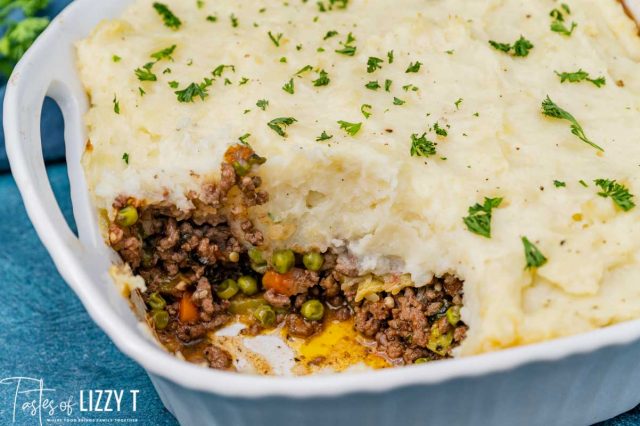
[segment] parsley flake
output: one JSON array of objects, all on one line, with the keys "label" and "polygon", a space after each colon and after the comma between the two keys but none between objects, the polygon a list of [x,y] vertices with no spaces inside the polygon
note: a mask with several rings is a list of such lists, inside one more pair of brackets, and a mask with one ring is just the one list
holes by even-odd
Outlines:
[{"label": "parsley flake", "polygon": [[153,3],[153,7],[163,20],[164,25],[175,30],[179,29],[182,24],[181,20],[176,16],[173,13],[168,7],[168,6],[162,3],[156,2]]},{"label": "parsley flake", "polygon": [[256,106],[258,107],[264,111],[266,111],[266,110],[269,105],[269,101],[265,99],[261,99],[256,102]]},{"label": "parsley flake", "polygon": [[280,117],[275,119],[274,119],[267,123],[268,127],[275,131],[279,136],[286,137],[287,135],[285,131],[285,128],[298,121],[292,117]]},{"label": "parsley flake", "polygon": [[252,135],[250,133],[246,133],[239,137],[239,140],[242,144],[247,145],[249,144],[245,141]]},{"label": "parsley flake", "polygon": [[360,123],[353,123],[341,120],[337,122],[340,126],[340,128],[346,131],[350,136],[355,136],[360,130],[362,125],[361,121]]},{"label": "parsley flake", "polygon": [[371,115],[371,112],[372,106],[368,104],[363,104],[361,107],[361,112],[367,120]]},{"label": "parsley flake", "polygon": [[207,89],[211,85],[213,81],[206,77],[202,83],[192,83],[188,85],[185,89],[176,91],[175,92],[178,101],[184,103],[194,102],[196,97],[200,97],[201,100],[203,100],[208,96]]},{"label": "parsley flake", "polygon": [[566,187],[566,183],[562,181],[556,180],[553,181],[555,187],[557,188]]},{"label": "parsley flake", "polygon": [[539,268],[540,267],[547,263],[547,259],[534,244],[529,241],[527,237],[522,237],[522,241],[524,246],[524,250],[526,262],[526,266],[525,269]]},{"label": "parsley flake", "polygon": [[120,104],[118,100],[116,95],[114,95],[113,102],[114,108],[113,106],[114,111],[116,114],[120,114]]},{"label": "parsley flake", "polygon": [[292,77],[288,82],[283,85],[282,89],[286,92],[293,95],[295,90],[294,85],[294,81]]},{"label": "parsley flake", "polygon": [[584,142],[593,147],[604,152],[602,148],[588,139],[583,129],[574,116],[560,107],[551,100],[548,95],[542,103],[542,113],[546,116],[553,118],[568,120],[571,124],[570,128],[572,133]]},{"label": "parsley flake", "polygon": [[319,74],[317,79],[312,81],[313,85],[317,87],[329,85],[330,79],[328,78],[328,74],[325,70],[320,70],[318,74]]},{"label": "parsley flake", "polygon": [[385,91],[389,92],[392,84],[392,80],[386,79],[385,82]]},{"label": "parsley flake", "polygon": [[376,90],[380,88],[381,87],[378,81],[370,81],[369,83],[365,84],[365,87],[371,90]]},{"label": "parsley flake", "polygon": [[516,57],[524,57],[528,56],[530,50],[534,48],[534,45],[530,41],[526,39],[521,35],[519,39],[512,45],[507,43],[502,43],[491,40],[489,42],[490,45],[496,49],[508,54],[513,51],[512,55]]},{"label": "parsley flake", "polygon": [[416,63],[410,63],[410,64],[406,70],[405,73],[417,73],[420,69],[422,65],[422,63],[418,61],[414,62]]},{"label": "parsley flake", "polygon": [[433,127],[435,132],[437,135],[445,137],[448,136],[448,133],[446,129],[440,127],[438,122],[436,122]]},{"label": "parsley flake", "polygon": [[504,199],[500,198],[491,198],[485,197],[482,205],[477,203],[468,209],[468,216],[464,217],[463,220],[469,231],[481,236],[488,238],[491,238],[491,228],[492,210],[499,207]]},{"label": "parsley flake", "polygon": [[177,46],[173,45],[171,46],[151,54],[152,58],[157,60],[158,61],[165,59],[173,61],[173,59],[172,55],[174,52]]},{"label": "parsley flake", "polygon": [[129,155],[126,151],[125,153],[123,153],[122,159],[125,163],[126,164],[128,165],[129,163]]},{"label": "parsley flake", "polygon": [[394,62],[394,52],[393,50],[389,50],[391,51],[387,52],[388,63],[391,64]]},{"label": "parsley flake", "polygon": [[380,64],[384,62],[383,59],[382,59],[375,57],[369,57],[367,63],[367,72],[372,74],[375,70],[383,68]]},{"label": "parsley flake", "polygon": [[282,33],[279,33],[275,35],[270,32],[272,31],[269,31],[268,34],[269,37],[275,46],[278,47],[280,46],[280,41],[283,35]]},{"label": "parsley flake", "polygon": [[350,32],[347,37],[346,41],[345,42],[341,42],[339,43],[343,45],[343,47],[344,48],[335,50],[336,53],[343,54],[347,56],[354,56],[357,50],[356,46],[351,45],[355,41],[355,37],[351,34],[353,33]]},{"label": "parsley flake", "polygon": [[332,31],[328,31],[323,38],[323,40],[326,40],[339,34],[338,33],[338,32],[334,30],[330,30]]},{"label": "parsley flake", "polygon": [[616,180],[602,179],[598,179],[593,182],[603,190],[597,193],[602,197],[606,198],[608,197],[612,199],[614,203],[624,211],[628,211],[635,207],[635,204],[632,199],[634,197],[625,186],[616,182]]},{"label": "parsley flake", "polygon": [[212,71],[212,75],[215,77],[220,77],[222,76],[225,69],[229,69],[233,72],[235,72],[235,66],[233,65],[219,65]]},{"label": "parsley flake", "polygon": [[151,70],[154,64],[153,62],[149,62],[142,67],[135,70],[135,74],[140,81],[157,81],[157,76]]},{"label": "parsley flake", "polygon": [[327,131],[323,131],[321,135],[315,139],[319,142],[322,141],[328,140],[334,137],[332,136],[334,135],[329,135],[325,132]]},{"label": "parsley flake", "polygon": [[396,97],[394,97],[393,102],[394,105],[402,105],[406,103],[407,102]]},{"label": "parsley flake", "polygon": [[560,73],[557,71],[554,72],[560,77],[561,84],[567,81],[571,83],[577,83],[582,81],[586,81],[590,82],[599,88],[606,84],[606,81],[604,77],[599,77],[595,79],[590,78],[589,73],[581,69],[577,70],[579,71],[573,72],[564,72]]},{"label": "parsley flake", "polygon": [[417,134],[411,134],[411,145],[410,152],[411,156],[417,156],[428,157],[436,154],[436,144],[433,142],[427,139],[425,132],[421,136]]}]

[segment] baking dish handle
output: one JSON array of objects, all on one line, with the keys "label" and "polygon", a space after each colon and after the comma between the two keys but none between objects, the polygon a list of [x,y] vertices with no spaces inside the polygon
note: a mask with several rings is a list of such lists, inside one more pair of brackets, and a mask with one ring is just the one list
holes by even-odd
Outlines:
[{"label": "baking dish handle", "polygon": [[[65,141],[73,140],[83,135],[71,135],[70,132],[83,132],[82,127],[69,122],[80,116],[87,100],[82,96],[74,96],[73,93],[82,93],[82,88],[78,86],[76,72],[73,68],[73,50],[61,47],[67,43],[56,43],[60,38],[44,36],[53,28],[49,28],[25,55],[17,66],[8,82],[4,102],[4,115],[3,119],[6,148],[14,178],[22,196],[28,214],[40,238],[58,264],[62,260],[55,255],[65,256],[60,252],[80,256],[82,252],[82,245],[67,223],[56,200],[49,181],[43,156],[40,129],[41,112],[45,96],[49,96],[55,100],[62,110],[65,122]],[[67,146],[67,161],[79,161],[78,149],[71,149]],[[86,227],[88,224],[78,222],[78,227]]]}]

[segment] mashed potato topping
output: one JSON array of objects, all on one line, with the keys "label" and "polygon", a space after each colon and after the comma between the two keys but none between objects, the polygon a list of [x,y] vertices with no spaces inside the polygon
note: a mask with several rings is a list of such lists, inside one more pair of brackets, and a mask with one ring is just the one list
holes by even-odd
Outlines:
[{"label": "mashed potato topping", "polygon": [[[418,287],[435,275],[453,273],[465,281],[463,319],[470,331],[457,353],[467,355],[580,332],[640,316],[640,208],[634,207],[633,194],[640,194],[640,43],[637,27],[614,0],[567,0],[565,5],[549,0],[407,0],[237,1],[136,0],[120,19],[104,22],[77,47],[80,74],[92,101],[86,118],[90,142],[84,158],[86,177],[98,208],[110,211],[114,199],[122,193],[150,203],[168,201],[185,210],[193,208],[186,194],[219,177],[219,165],[226,149],[241,140],[269,160],[259,170],[271,201],[250,211],[254,221],[274,247],[348,247],[363,272],[409,274]],[[468,210],[477,203],[483,205],[486,197],[495,200],[482,209]],[[532,244],[526,257],[522,237]],[[551,102],[543,114],[542,103],[548,96]]]}]

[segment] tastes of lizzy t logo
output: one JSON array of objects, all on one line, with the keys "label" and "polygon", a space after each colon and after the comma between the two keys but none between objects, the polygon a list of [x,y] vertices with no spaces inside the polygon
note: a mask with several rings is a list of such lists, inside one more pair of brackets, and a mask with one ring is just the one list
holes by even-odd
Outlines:
[{"label": "tastes of lizzy t logo", "polygon": [[46,423],[136,423],[138,419],[126,417],[137,412],[137,397],[140,390],[108,389],[84,389],[60,397],[55,389],[47,387],[43,379],[27,377],[7,377],[0,380],[0,401],[3,405],[0,409],[0,423],[5,424],[36,425],[41,426]]}]

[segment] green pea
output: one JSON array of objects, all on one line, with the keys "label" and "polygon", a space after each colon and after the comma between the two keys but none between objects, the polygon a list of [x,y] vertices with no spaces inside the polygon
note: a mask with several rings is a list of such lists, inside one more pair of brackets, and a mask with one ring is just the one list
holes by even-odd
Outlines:
[{"label": "green pea", "polygon": [[422,358],[417,358],[414,362],[414,364],[419,364],[426,363],[430,360],[428,358],[420,357]]},{"label": "green pea", "polygon": [[162,330],[162,329],[166,328],[169,322],[169,315],[167,311],[163,310],[153,310],[151,315],[156,329]]},{"label": "green pea", "polygon": [[273,309],[268,305],[261,305],[256,308],[254,312],[254,317],[259,321],[262,326],[266,327],[271,326],[275,323],[276,315]]},{"label": "green pea", "polygon": [[303,257],[303,264],[308,270],[317,272],[321,269],[324,262],[324,258],[322,254],[315,252],[308,252]]},{"label": "green pea", "polygon": [[446,317],[449,323],[453,326],[457,325],[457,323],[461,321],[460,311],[459,307],[455,306],[451,306],[446,312]]},{"label": "green pea", "polygon": [[295,256],[292,250],[286,249],[281,250],[277,250],[273,253],[272,262],[275,270],[279,273],[284,274],[288,272],[294,266],[295,262]]},{"label": "green pea", "polygon": [[138,213],[136,208],[132,206],[127,206],[118,211],[115,221],[117,225],[124,227],[129,227],[135,224],[138,220]]},{"label": "green pea", "polygon": [[324,310],[324,305],[319,300],[312,299],[303,303],[300,311],[303,317],[308,320],[315,321],[321,320],[323,318]]},{"label": "green pea", "polygon": [[430,334],[426,347],[433,352],[439,355],[444,356],[447,354],[448,350],[451,345],[453,341],[453,333],[450,331],[444,334],[441,334],[438,328],[437,324],[433,324]]},{"label": "green pea", "polygon": [[237,282],[231,279],[226,279],[218,286],[216,292],[218,296],[222,299],[228,300],[234,296],[238,293],[239,289]]},{"label": "green pea", "polygon": [[254,247],[248,250],[248,255],[252,263],[253,263],[259,266],[265,265],[267,263],[263,256],[263,252],[258,249]]},{"label": "green pea", "polygon": [[157,310],[161,310],[165,308],[166,306],[166,302],[164,298],[157,292],[154,292],[149,296],[148,303],[152,309]]},{"label": "green pea", "polygon": [[244,176],[248,174],[251,168],[251,165],[246,162],[242,160],[241,161],[237,161],[232,164],[236,174],[239,176]]},{"label": "green pea", "polygon": [[240,277],[237,282],[238,287],[245,295],[250,296],[256,294],[258,291],[258,287],[256,279],[250,276],[245,275]]},{"label": "green pea", "polygon": [[260,298],[237,298],[230,301],[229,312],[233,314],[248,315],[252,313],[261,306],[267,305],[267,303],[264,299]]}]

